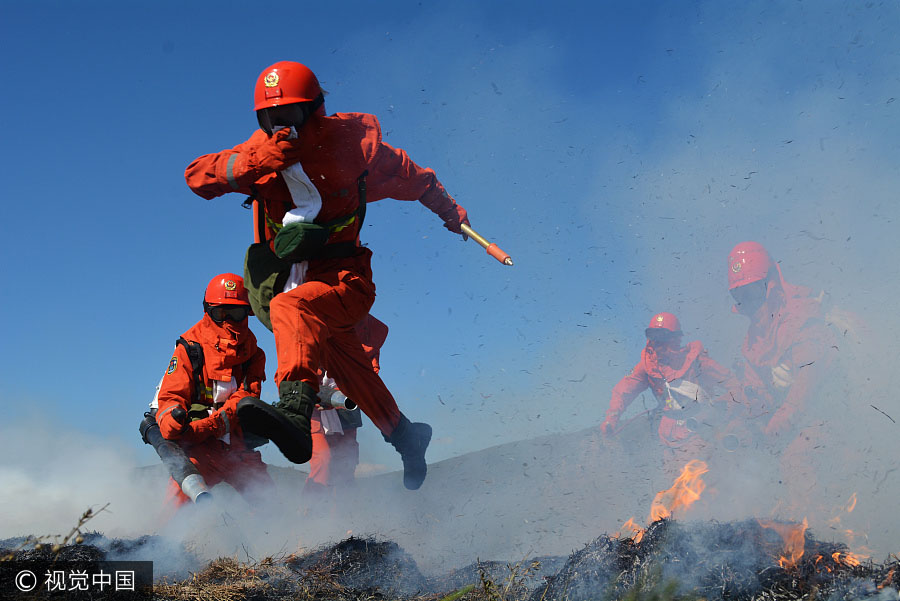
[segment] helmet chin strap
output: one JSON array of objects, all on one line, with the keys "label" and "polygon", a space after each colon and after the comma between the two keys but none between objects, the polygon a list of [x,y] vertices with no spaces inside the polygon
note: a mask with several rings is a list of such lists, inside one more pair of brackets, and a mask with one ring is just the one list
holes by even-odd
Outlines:
[{"label": "helmet chin strap", "polygon": [[314,114],[318,109],[320,107],[324,105],[324,94],[320,92],[320,94],[310,103],[309,108],[308,115]]}]

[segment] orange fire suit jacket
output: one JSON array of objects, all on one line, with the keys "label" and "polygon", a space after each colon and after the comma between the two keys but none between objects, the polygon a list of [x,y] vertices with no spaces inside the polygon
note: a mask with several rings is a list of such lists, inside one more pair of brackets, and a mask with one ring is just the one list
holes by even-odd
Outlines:
[{"label": "orange fire suit jacket", "polygon": [[[163,438],[178,439],[187,444],[195,444],[230,434],[230,445],[243,445],[238,423],[233,414],[235,403],[247,396],[260,396],[261,382],[265,380],[265,352],[257,346],[256,337],[245,326],[236,339],[205,314],[203,319],[182,335],[185,340],[199,342],[203,348],[202,389],[195,375],[187,350],[178,343],[161,383],[157,397],[158,407],[156,417]],[[180,408],[195,415],[196,411],[191,412],[191,405],[204,405],[208,407],[209,417],[181,424],[171,417],[172,410]],[[213,396],[216,382],[224,384],[234,383],[235,391],[223,402],[217,403]]]},{"label": "orange fire suit jacket", "polygon": [[[659,428],[660,439],[667,444],[671,444],[690,436],[691,432],[684,426],[684,420],[695,415],[717,398],[710,395],[723,389],[736,398],[741,398],[740,384],[730,371],[709,357],[699,341],[694,341],[683,347],[664,361],[660,360],[649,345],[642,350],[641,361],[635,365],[631,372],[619,381],[613,389],[608,413],[621,414],[639,394],[649,387],[662,408],[663,414]],[[698,399],[674,399],[667,384],[678,382],[683,380],[698,385],[710,396],[705,402]]]},{"label": "orange fire suit jacket", "polygon": [[818,385],[827,377],[832,367],[837,346],[834,334],[827,325],[820,300],[807,288],[786,283],[777,265],[778,278],[769,293],[765,304],[752,319],[741,351],[749,368],[744,370],[742,379],[750,397],[765,406],[767,422],[762,430],[768,435],[784,434],[793,428],[807,426],[810,420],[814,420],[818,410],[814,403]]},{"label": "orange fire suit jacket", "polygon": [[[326,222],[350,215],[359,208],[358,179],[366,170],[367,203],[386,198],[401,200],[417,200],[438,215],[452,214],[457,206],[431,169],[418,166],[406,153],[383,142],[379,122],[374,115],[359,113],[339,113],[329,116],[313,115],[299,131],[299,140],[302,144],[299,163],[320,194],[323,203],[316,221]],[[188,186],[201,197],[209,199],[231,192],[254,195],[264,207],[265,237],[271,244],[286,212],[295,208],[289,189],[281,174],[276,172],[262,173],[250,167],[241,152],[265,139],[266,133],[257,129],[248,141],[231,149],[199,157],[188,166],[185,175]],[[347,269],[371,281],[370,250],[362,248],[354,257],[310,260],[305,279],[314,280],[317,274]],[[331,234],[327,244],[358,241],[359,224]]]}]

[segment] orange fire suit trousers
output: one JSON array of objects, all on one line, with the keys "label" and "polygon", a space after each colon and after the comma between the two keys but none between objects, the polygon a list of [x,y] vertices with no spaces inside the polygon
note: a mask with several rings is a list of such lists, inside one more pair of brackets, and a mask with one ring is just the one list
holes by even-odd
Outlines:
[{"label": "orange fire suit trousers", "polygon": [[[217,439],[212,439],[189,447],[185,449],[191,461],[196,467],[210,488],[222,482],[229,484],[247,500],[251,505],[255,505],[263,499],[266,492],[275,488],[274,482],[267,472],[259,452],[236,446],[232,447]],[[174,514],[175,510],[185,504],[191,502],[189,497],[183,493],[177,482],[170,478],[166,501],[169,513]]]},{"label": "orange fire suit trousers", "polygon": [[349,485],[354,482],[355,470],[359,462],[359,447],[356,428],[345,428],[343,434],[336,434],[326,435],[321,422],[314,414],[311,423],[311,428],[313,444],[313,453],[309,464],[310,468],[307,484],[312,483],[326,487],[340,487]]},{"label": "orange fire suit trousers", "polygon": [[278,364],[275,379],[276,384],[286,381],[304,381],[318,391],[319,385],[318,369],[323,366],[342,392],[355,402],[359,407],[385,435],[390,436],[400,419],[401,413],[393,397],[372,366],[372,362],[366,355],[354,328],[366,315],[375,298],[374,284],[352,272],[344,270],[336,273],[316,274],[317,279],[308,281],[289,291],[275,295],[270,304],[270,314],[275,340]]}]

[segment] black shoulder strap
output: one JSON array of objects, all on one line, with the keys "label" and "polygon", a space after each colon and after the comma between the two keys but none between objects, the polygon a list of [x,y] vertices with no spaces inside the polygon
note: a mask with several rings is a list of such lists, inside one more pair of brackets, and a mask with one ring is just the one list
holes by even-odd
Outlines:
[{"label": "black shoulder strap", "polygon": [[[180,336],[175,343],[184,347],[189,357],[192,367],[192,371],[196,380],[195,385],[196,389],[195,396],[195,400],[200,400],[201,395],[200,391],[205,386],[203,381],[202,372],[204,361],[202,346],[200,343],[187,340]],[[252,359],[252,357],[241,365],[244,387],[245,390],[249,390],[249,369]]]},{"label": "black shoulder strap", "polygon": [[255,184],[250,184],[251,195],[246,198],[242,203],[242,207],[246,209],[250,209],[252,207],[252,203],[257,199],[258,194],[258,190]]},{"label": "black shoulder strap", "polygon": [[195,378],[195,400],[200,400],[202,396],[201,392],[204,387],[202,372],[204,361],[202,346],[199,342],[189,341],[180,336],[176,341],[176,345],[180,345],[184,347],[190,360],[193,374]]},{"label": "black shoulder strap", "polygon": [[241,364],[242,376],[242,381],[241,386],[245,389],[243,390],[249,391],[249,382],[250,384],[249,375],[249,367],[252,361],[253,357]]}]

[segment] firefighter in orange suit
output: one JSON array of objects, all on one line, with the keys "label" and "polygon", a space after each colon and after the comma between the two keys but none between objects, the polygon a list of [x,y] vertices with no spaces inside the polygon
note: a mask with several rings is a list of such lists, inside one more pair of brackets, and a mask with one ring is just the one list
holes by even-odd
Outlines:
[{"label": "firefighter in orange suit", "polygon": [[[355,470],[359,461],[359,445],[357,441],[357,429],[362,426],[362,419],[354,402],[337,389],[332,378],[324,371],[321,380],[319,394],[320,403],[313,412],[311,425],[313,445],[313,451],[310,463],[310,471],[304,487],[304,494],[323,494],[332,495],[354,482]],[[370,314],[354,327],[375,373],[380,372],[379,355],[388,333],[388,326]]]},{"label": "firefighter in orange suit", "polygon": [[[682,346],[682,332],[680,322],[673,313],[662,312],[653,316],[645,332],[647,342],[641,354],[641,359],[627,375],[619,381],[613,389],[609,408],[600,430],[608,437],[617,431],[620,417],[639,394],[649,388],[661,407],[658,435],[664,447],[664,467],[668,476],[677,475],[687,461],[708,453],[704,449],[724,439],[723,433],[734,412],[729,404],[742,398],[739,381],[728,370],[709,357],[701,342],[694,341]],[[717,431],[699,431],[710,423],[719,423],[723,429]]]},{"label": "firefighter in orange suit", "polygon": [[[264,491],[274,486],[259,453],[246,447],[235,411],[239,401],[248,397],[258,397],[265,377],[265,355],[248,327],[249,305],[242,277],[226,272],[213,278],[206,289],[203,303],[204,317],[180,337],[154,400],[156,411],[155,417],[164,438],[177,441],[210,487],[224,480],[251,502],[256,502]],[[190,501],[173,478],[170,482],[169,497],[177,507]]]},{"label": "firefighter in orange suit", "polygon": [[[748,398],[763,407],[758,423],[768,444],[779,451],[783,481],[790,489],[789,494],[793,502],[802,506],[817,483],[816,469],[827,469],[829,448],[828,443],[834,440],[827,432],[829,425],[839,423],[841,417],[821,397],[825,380],[837,373],[836,354],[838,347],[834,333],[829,326],[822,304],[822,295],[816,295],[808,288],[786,283],[779,266],[760,243],[749,241],[737,244],[729,253],[727,268],[729,290],[735,302],[732,311],[749,317],[749,325],[742,349],[745,365],[741,376]],[[811,460],[817,454],[821,456],[816,466]]]},{"label": "firefighter in orange suit", "polygon": [[[312,451],[310,420],[319,388],[318,369],[323,365],[342,392],[355,401],[402,457],[405,487],[419,489],[426,475],[425,452],[432,436],[429,424],[411,422],[401,413],[394,399],[367,359],[353,327],[366,316],[376,296],[370,264],[371,250],[360,245],[359,237],[366,203],[382,199],[417,200],[437,215],[451,232],[461,233],[461,224],[468,224],[467,213],[446,191],[432,170],[416,165],[404,151],[383,143],[378,119],[370,114],[342,113],[326,116],[322,89],[312,71],[300,63],[283,61],[266,68],[257,79],[254,97],[259,130],[238,146],[197,158],[186,170],[186,181],[193,191],[207,200],[233,191],[254,197],[263,210],[259,218],[264,239],[275,256],[290,263],[289,277],[277,282],[269,308],[279,362],[275,376],[280,400],[272,406],[257,400],[242,404],[239,411],[244,428],[273,441],[290,462],[308,462]],[[255,285],[248,254],[247,279]]]}]

